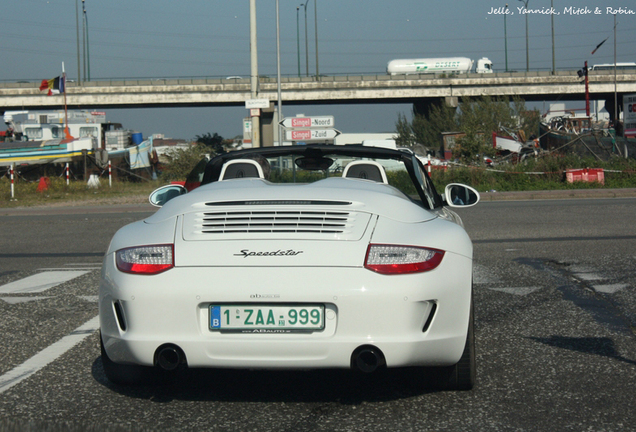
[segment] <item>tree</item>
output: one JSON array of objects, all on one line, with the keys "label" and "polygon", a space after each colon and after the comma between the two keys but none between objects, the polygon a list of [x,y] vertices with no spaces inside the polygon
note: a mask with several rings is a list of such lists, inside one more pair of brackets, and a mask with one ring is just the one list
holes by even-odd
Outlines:
[{"label": "tree", "polygon": [[455,108],[449,107],[442,103],[430,107],[427,115],[422,115],[413,110],[413,119],[410,124],[404,114],[399,114],[396,125],[397,135],[396,143],[400,146],[412,148],[421,145],[425,147],[427,151],[434,152],[438,150],[440,146],[440,136],[441,132],[453,131],[457,129],[456,114]]},{"label": "tree", "polygon": [[488,96],[477,98],[463,98],[460,102],[458,109],[447,106],[443,103],[432,105],[425,116],[414,112],[412,121],[410,125],[404,115],[399,115],[396,125],[398,144],[413,148],[417,143],[422,144],[430,151],[436,151],[440,146],[440,137],[442,132],[464,132],[465,136],[457,140],[457,146],[454,150],[454,156],[466,163],[478,161],[483,155],[492,155],[494,151],[491,139],[492,133],[501,131],[502,127],[515,132],[522,130],[525,137],[531,137],[538,129],[538,111],[528,111],[525,107],[525,102],[521,99],[515,98],[511,101],[504,98],[492,98]]},{"label": "tree", "polygon": [[210,151],[208,147],[200,143],[198,143],[185,149],[170,149],[165,155],[167,162],[162,164],[161,177],[163,181],[185,180],[187,176],[192,170]]},{"label": "tree", "polygon": [[483,156],[491,156],[495,153],[492,144],[492,133],[500,131],[500,127],[513,128],[516,123],[514,116],[514,110],[508,101],[503,99],[495,99],[488,96],[477,99],[466,99],[461,101],[461,109],[458,115],[458,122],[461,126],[461,131],[465,133],[464,137],[458,139],[456,147],[453,151],[453,155],[465,163],[479,162]]},{"label": "tree", "polygon": [[224,140],[222,136],[218,135],[218,133],[214,133],[212,136],[209,132],[203,135],[196,135],[196,142],[200,143],[209,148],[210,151],[214,153],[223,153],[226,151],[223,144]]},{"label": "tree", "polygon": [[412,131],[411,125],[405,115],[401,113],[398,113],[398,120],[396,123],[397,136],[396,139],[396,145],[399,147],[406,147],[410,148],[415,144],[415,140]]}]

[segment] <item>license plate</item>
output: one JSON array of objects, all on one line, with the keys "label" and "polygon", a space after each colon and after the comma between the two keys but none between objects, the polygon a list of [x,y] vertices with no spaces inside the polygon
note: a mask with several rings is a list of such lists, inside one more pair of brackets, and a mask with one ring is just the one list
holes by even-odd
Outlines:
[{"label": "license plate", "polygon": [[210,330],[249,332],[276,333],[280,332],[284,333],[298,331],[312,331],[324,329],[324,305],[280,305],[229,304],[225,305],[210,305]]}]

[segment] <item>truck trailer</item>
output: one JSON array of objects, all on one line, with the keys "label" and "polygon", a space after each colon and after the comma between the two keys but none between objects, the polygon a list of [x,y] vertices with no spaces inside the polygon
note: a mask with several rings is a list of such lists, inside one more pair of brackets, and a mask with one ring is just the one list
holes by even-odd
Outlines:
[{"label": "truck trailer", "polygon": [[[411,59],[398,59],[390,61],[387,66],[387,73],[390,75],[405,74],[420,74],[443,73],[468,73],[472,71],[475,61],[465,57],[450,57],[448,58],[433,58]],[[484,57],[476,61],[475,73],[493,73],[493,63],[488,58]]]}]

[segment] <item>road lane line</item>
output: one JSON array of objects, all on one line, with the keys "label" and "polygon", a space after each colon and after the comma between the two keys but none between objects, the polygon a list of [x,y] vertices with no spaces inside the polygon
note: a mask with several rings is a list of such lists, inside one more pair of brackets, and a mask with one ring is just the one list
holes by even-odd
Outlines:
[{"label": "road lane line", "polygon": [[36,301],[48,299],[54,297],[48,296],[37,296],[33,297],[0,297],[0,299],[4,301],[9,304],[17,304],[24,303],[32,301]]},{"label": "road lane line", "polygon": [[90,272],[90,270],[73,271],[71,270],[66,270],[62,271],[50,271],[39,273],[33,275],[4,285],[0,286],[0,293],[36,293],[45,291],[53,287]]},{"label": "road lane line", "polygon": [[36,269],[39,271],[75,271],[92,270],[96,270],[101,269],[101,266],[97,267],[92,267],[80,266],[82,267],[71,268],[73,267],[63,268],[42,268]]},{"label": "road lane line", "polygon": [[605,285],[593,285],[593,289],[597,292],[612,294],[613,294],[629,286],[628,284],[609,284]]},{"label": "road lane line", "polygon": [[58,358],[86,338],[99,329],[99,316],[96,316],[85,323],[63,338],[38,353],[20,365],[9,371],[0,377],[0,394],[37,372]]},{"label": "road lane line", "polygon": [[542,288],[542,287],[533,286],[531,287],[515,287],[493,288],[489,288],[490,290],[502,292],[510,294],[524,296],[532,293]]},{"label": "road lane line", "polygon": [[574,277],[582,281],[596,281],[605,279],[604,277],[598,274],[594,273],[585,273],[579,272],[581,273],[573,273]]}]

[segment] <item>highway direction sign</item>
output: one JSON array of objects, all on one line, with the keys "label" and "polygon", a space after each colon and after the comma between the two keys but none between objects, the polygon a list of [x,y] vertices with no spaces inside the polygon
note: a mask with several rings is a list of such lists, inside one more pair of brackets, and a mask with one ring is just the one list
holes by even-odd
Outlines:
[{"label": "highway direction sign", "polygon": [[315,129],[297,130],[294,129],[290,130],[285,130],[285,139],[289,141],[319,141],[332,140],[341,133],[340,131],[333,129]]},{"label": "highway direction sign", "polygon": [[254,108],[264,109],[269,108],[271,102],[267,99],[249,99],[245,101],[245,108],[248,109],[256,109]]},{"label": "highway direction sign", "polygon": [[335,124],[333,116],[314,116],[312,117],[288,117],[283,119],[280,123],[283,127],[288,128],[333,128]]}]

